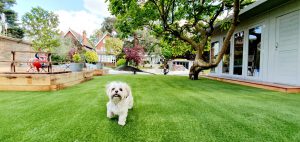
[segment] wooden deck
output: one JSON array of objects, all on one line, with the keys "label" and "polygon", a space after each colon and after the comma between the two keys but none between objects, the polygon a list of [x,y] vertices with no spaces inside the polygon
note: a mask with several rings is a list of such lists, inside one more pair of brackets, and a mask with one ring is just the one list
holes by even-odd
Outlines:
[{"label": "wooden deck", "polygon": [[91,80],[93,76],[93,71],[84,71],[80,72],[71,72],[49,73],[29,73],[31,74],[25,73],[1,73],[0,76],[0,90],[15,91],[53,91],[62,89],[89,80]]},{"label": "wooden deck", "polygon": [[248,86],[259,88],[265,89],[268,90],[276,91],[288,93],[300,93],[300,86],[294,86],[278,84],[262,82],[249,81],[245,80],[241,80],[230,78],[221,77],[209,76],[201,76],[207,78],[224,82],[226,82],[230,83],[243,85]]}]

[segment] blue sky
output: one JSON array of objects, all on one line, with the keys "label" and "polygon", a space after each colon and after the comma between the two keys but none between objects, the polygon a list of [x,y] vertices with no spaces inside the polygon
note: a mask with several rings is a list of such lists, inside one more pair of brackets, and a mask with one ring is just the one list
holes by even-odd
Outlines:
[{"label": "blue sky", "polygon": [[39,6],[49,11],[52,11],[59,16],[60,23],[59,30],[66,31],[71,28],[81,34],[83,30],[86,30],[88,35],[92,34],[93,30],[100,28],[102,22],[105,17],[111,16],[107,9],[107,5],[104,0],[16,0],[17,4],[13,8],[18,14],[19,18],[26,13],[30,11],[32,7],[36,7]]},{"label": "blue sky", "polygon": [[82,0],[16,0],[17,4],[12,8],[17,11],[21,14],[23,15],[26,12],[31,11],[29,10],[33,7],[40,6],[45,9],[47,10],[54,11],[63,9],[66,10],[79,10],[84,9]]}]

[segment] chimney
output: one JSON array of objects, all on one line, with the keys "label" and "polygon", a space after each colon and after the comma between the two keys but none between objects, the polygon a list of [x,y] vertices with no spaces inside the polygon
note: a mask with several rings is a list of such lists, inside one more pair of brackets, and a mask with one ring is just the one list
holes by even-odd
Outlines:
[{"label": "chimney", "polygon": [[83,45],[87,45],[88,41],[86,35],[86,31],[84,29],[82,36],[83,40],[82,38],[82,43]]}]

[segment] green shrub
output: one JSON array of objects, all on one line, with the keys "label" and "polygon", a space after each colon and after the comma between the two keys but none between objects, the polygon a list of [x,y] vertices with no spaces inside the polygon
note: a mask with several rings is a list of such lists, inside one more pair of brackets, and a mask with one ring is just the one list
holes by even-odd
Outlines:
[{"label": "green shrub", "polygon": [[117,62],[117,66],[125,65],[126,61],[126,59],[119,59]]},{"label": "green shrub", "polygon": [[75,53],[72,58],[75,63],[77,63],[81,62],[81,57],[79,53]]},{"label": "green shrub", "polygon": [[52,55],[51,57],[51,61],[52,61],[54,65],[59,65],[57,64],[62,63],[66,61],[66,57],[64,57],[57,55]]},{"label": "green shrub", "polygon": [[98,56],[96,52],[92,51],[87,51],[84,55],[87,62],[90,63],[94,63],[98,62]]}]

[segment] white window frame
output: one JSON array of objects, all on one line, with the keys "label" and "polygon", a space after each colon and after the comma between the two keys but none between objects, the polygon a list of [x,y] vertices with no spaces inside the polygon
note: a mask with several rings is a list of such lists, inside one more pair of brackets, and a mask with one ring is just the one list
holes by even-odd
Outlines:
[{"label": "white window frame", "polygon": [[[245,28],[240,28],[242,29],[235,32],[234,33],[232,36],[232,47],[231,45],[232,51],[232,60],[231,64],[232,62],[231,69],[232,67],[231,74],[233,76],[239,78],[244,78],[244,70],[245,66],[244,68],[245,62],[245,47],[246,45],[245,38],[247,35],[246,30],[245,32]],[[234,36],[236,34],[241,32],[244,32],[243,47],[243,53],[242,57],[243,55],[242,66],[242,74],[240,75],[234,74],[234,51],[235,47],[234,42],[235,41]]]},{"label": "white window frame", "polygon": [[[264,38],[265,34],[263,33],[265,33],[264,26],[265,25],[264,22],[261,22],[253,24],[252,25],[246,28],[247,32],[245,35],[247,36],[246,41],[245,52],[246,52],[245,56],[244,56],[246,60],[245,61],[245,66],[243,70],[244,73],[245,71],[244,77],[245,79],[254,80],[262,80],[263,76],[264,67],[263,63],[264,59],[263,57],[264,57],[263,55],[265,50],[263,49],[265,49],[264,42]],[[255,77],[256,76],[248,76],[247,72],[248,70],[248,60],[249,44],[249,30],[253,28],[259,27],[260,25],[262,29],[261,34],[261,44],[260,61],[260,69],[259,76]]]}]

